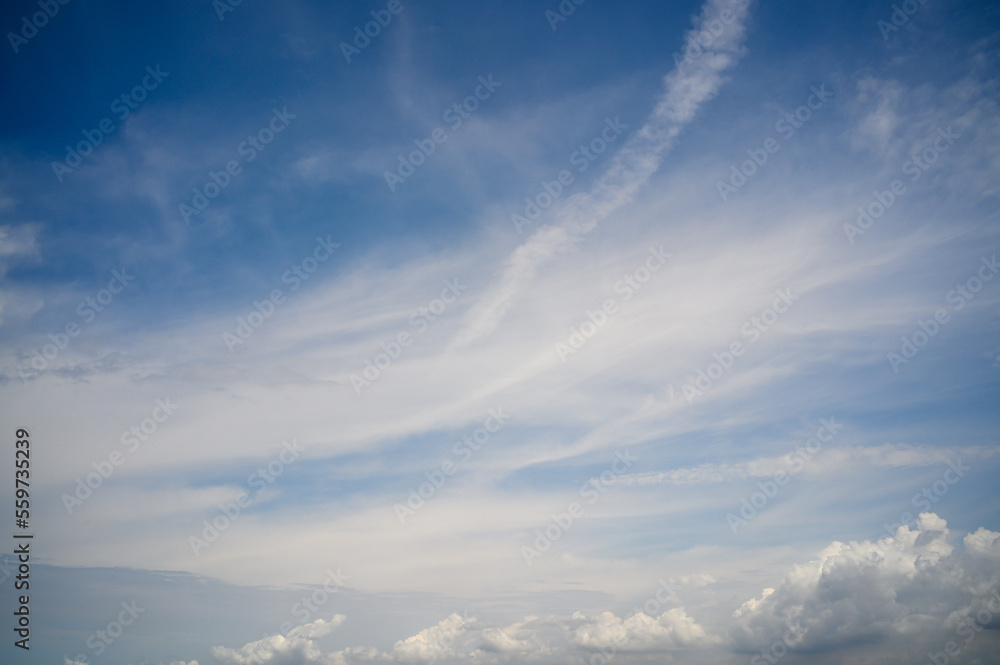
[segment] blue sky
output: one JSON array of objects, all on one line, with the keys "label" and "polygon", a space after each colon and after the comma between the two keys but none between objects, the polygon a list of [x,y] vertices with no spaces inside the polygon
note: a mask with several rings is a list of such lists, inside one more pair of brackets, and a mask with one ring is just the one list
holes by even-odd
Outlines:
[{"label": "blue sky", "polygon": [[[1000,648],[1000,504],[996,495],[1000,309],[998,235],[1000,8],[980,2],[588,2],[398,3],[54,3],[5,5],[0,177],[0,422],[31,431],[32,650],[3,641],[4,662],[137,665],[429,663],[922,663],[954,642],[948,662],[993,663]],[[14,579],[0,573],[4,607],[15,607]],[[0,484],[3,505],[15,502],[13,481]],[[13,479],[14,439],[0,466]]]}]

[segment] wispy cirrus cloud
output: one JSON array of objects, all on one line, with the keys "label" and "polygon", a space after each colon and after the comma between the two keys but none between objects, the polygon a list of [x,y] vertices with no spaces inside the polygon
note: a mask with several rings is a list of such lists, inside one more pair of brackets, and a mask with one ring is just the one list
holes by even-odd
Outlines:
[{"label": "wispy cirrus cloud", "polygon": [[[708,0],[702,8],[686,38],[681,52],[690,53],[695,46],[699,55],[692,59],[685,57],[673,72],[664,77],[664,91],[650,116],[615,155],[610,165],[588,192],[572,196],[556,213],[557,221],[538,229],[504,261],[502,273],[469,311],[465,325],[452,342],[453,347],[460,348],[493,331],[512,305],[513,300],[535,276],[540,266],[556,256],[568,252],[603,219],[631,201],[658,168],[662,159],[684,127],[694,119],[699,107],[716,95],[725,82],[724,73],[736,64],[742,52],[751,2],[724,0]],[[725,10],[730,19],[707,47],[702,47],[702,33],[709,34],[708,26],[711,21],[723,26],[719,18]]]},{"label": "wispy cirrus cloud", "polygon": [[886,469],[909,468],[942,465],[955,460],[984,460],[997,456],[1000,452],[997,448],[983,446],[951,448],[888,443],[878,446],[854,446],[829,448],[818,453],[815,464],[794,463],[791,459],[796,454],[792,452],[784,456],[764,458],[733,464],[707,464],[664,471],[652,471],[639,474],[623,474],[616,479],[617,484],[634,485],[719,483],[745,479],[770,477],[779,472],[787,472],[792,469],[800,469],[810,475],[831,474],[841,474],[865,467],[876,467]]}]

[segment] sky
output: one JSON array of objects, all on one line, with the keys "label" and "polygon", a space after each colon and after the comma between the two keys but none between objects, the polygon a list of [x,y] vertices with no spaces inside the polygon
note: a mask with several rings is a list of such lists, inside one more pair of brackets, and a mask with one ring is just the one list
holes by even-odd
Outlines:
[{"label": "sky", "polygon": [[439,665],[849,664],[1000,663],[1000,264],[1000,5],[970,0],[791,2],[786,0],[457,2],[452,0],[125,3],[106,0],[14,0],[0,9],[3,102],[0,106],[0,497],[6,517],[0,566],[4,663],[75,665]]}]

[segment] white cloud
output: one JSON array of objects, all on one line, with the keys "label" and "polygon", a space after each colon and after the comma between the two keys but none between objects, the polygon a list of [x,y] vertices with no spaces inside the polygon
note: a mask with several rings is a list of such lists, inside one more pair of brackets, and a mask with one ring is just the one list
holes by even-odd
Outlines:
[{"label": "white cloud", "polygon": [[[527,616],[521,621],[504,625],[454,614],[383,651],[370,647],[351,647],[324,654],[315,643],[343,621],[343,617],[303,625],[284,637],[255,641],[237,650],[218,647],[212,653],[222,665],[248,665],[254,651],[267,655],[263,662],[339,665],[367,662],[411,664],[436,662],[482,664],[535,662],[570,663],[596,655],[625,664],[650,655],[689,662],[729,662],[729,658],[779,644],[783,652],[810,654],[821,662],[832,662],[858,645],[877,653],[918,655],[956,637],[956,630],[975,621],[978,630],[1000,628],[1000,533],[981,528],[962,539],[964,547],[956,548],[945,520],[932,513],[922,513],[912,528],[902,524],[893,535],[874,541],[832,542],[812,561],[792,566],[778,583],[744,602],[727,617],[720,611],[732,600],[709,594],[713,606],[702,606],[698,613],[718,617],[711,625],[700,621],[679,605],[654,616],[641,612],[622,617],[609,610],[593,614],[577,611],[571,615]],[[962,644],[970,657],[987,652],[1000,641],[995,634]]]},{"label": "white cloud", "polygon": [[291,631],[287,639],[275,637],[250,643],[237,650],[220,647],[213,648],[213,656],[223,665],[250,665],[255,653],[266,663],[287,662],[294,656],[297,662],[320,665],[343,665],[347,663],[376,662],[410,665],[419,663],[450,662],[476,663],[565,662],[574,655],[578,657],[596,653],[666,653],[683,648],[697,648],[719,643],[719,638],[709,636],[682,608],[672,608],[655,618],[642,613],[623,619],[608,611],[592,617],[578,612],[568,617],[526,617],[523,621],[505,626],[488,625],[468,616],[450,615],[436,624],[396,643],[390,651],[382,652],[370,647],[353,647],[322,654],[313,640],[331,631],[330,622],[319,621]]},{"label": "white cloud", "polygon": [[596,617],[585,617],[577,613],[573,618],[584,623],[575,627],[571,637],[571,644],[590,650],[616,650],[643,652],[659,652],[688,647],[703,646],[715,643],[719,639],[711,637],[681,608],[671,608],[655,618],[641,612],[623,620],[610,612],[605,612]]},{"label": "white cloud", "polygon": [[832,543],[815,561],[795,566],[775,589],[766,589],[760,598],[750,600],[737,611],[730,633],[731,643],[739,650],[752,651],[783,640],[791,651],[809,652],[842,649],[855,645],[895,639],[944,636],[946,625],[955,623],[957,607],[967,614],[999,589],[1000,577],[994,564],[987,563],[998,534],[981,529],[965,538],[966,552],[957,551],[950,541],[946,522],[934,513],[920,514],[914,529],[901,525],[893,536],[874,541]]},{"label": "white cloud", "polygon": [[[994,447],[939,448],[921,445],[887,443],[877,446],[856,446],[828,447],[817,454],[816,463],[802,466],[802,472],[811,475],[841,474],[862,468],[876,467],[886,469],[921,467],[943,465],[950,461],[962,459],[981,460],[990,458],[1000,454],[1000,450]],[[796,466],[791,464],[786,456],[760,458],[740,463],[708,463],[692,467],[679,468],[666,471],[652,471],[634,474],[622,474],[615,481],[625,485],[686,484],[728,482],[734,480],[772,477],[776,472],[792,472]]]},{"label": "white cloud", "polygon": [[[16,226],[6,225],[0,226],[0,278],[3,278],[13,265],[38,257],[37,237],[41,226],[30,223]],[[41,308],[42,300],[30,294],[18,291],[0,291],[0,326],[4,325],[6,319],[13,317],[17,319],[27,319]],[[0,211],[8,204],[9,200],[0,198]]]},{"label": "white cloud", "polygon": [[37,238],[40,228],[37,224],[23,224],[18,226],[0,226],[0,276],[3,276],[9,262],[13,259],[38,256]]},{"label": "white cloud", "polygon": [[732,14],[732,20],[698,57],[686,60],[665,77],[665,90],[649,119],[632,135],[588,193],[571,196],[557,213],[559,220],[555,225],[540,228],[505,260],[502,275],[468,313],[465,326],[454,338],[453,347],[460,348],[493,331],[512,306],[514,300],[535,276],[539,267],[555,256],[570,251],[581,238],[592,231],[601,220],[631,201],[658,168],[662,158],[684,126],[693,119],[698,108],[717,94],[724,82],[723,72],[735,64],[741,54],[749,5],[718,0],[710,0],[704,4],[682,48],[684,54],[694,46],[702,50],[701,28],[725,10]]},{"label": "white cloud", "polygon": [[898,82],[879,80],[870,75],[858,79],[857,84],[858,93],[855,102],[863,116],[851,133],[851,142],[856,149],[872,149],[881,156],[885,154],[894,138],[902,120],[897,112],[904,89]]},{"label": "white cloud", "polygon": [[287,636],[276,635],[251,642],[238,649],[214,647],[211,654],[220,665],[258,665],[262,662],[266,665],[301,663],[319,663],[330,665],[339,661],[324,656],[313,641],[330,633],[342,624],[347,617],[338,614],[330,620],[319,619],[313,622],[298,626],[289,631]]},{"label": "white cloud", "polygon": [[392,659],[400,663],[418,663],[431,662],[440,658],[452,659],[459,655],[463,636],[467,633],[467,619],[456,614],[452,614],[437,624],[395,644],[390,654]]}]

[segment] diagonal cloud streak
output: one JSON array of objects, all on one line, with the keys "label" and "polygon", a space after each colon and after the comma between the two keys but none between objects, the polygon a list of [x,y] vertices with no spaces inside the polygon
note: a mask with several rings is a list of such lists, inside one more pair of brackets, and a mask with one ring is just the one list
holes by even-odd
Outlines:
[{"label": "diagonal cloud streak", "polygon": [[665,90],[645,125],[637,131],[614,157],[610,166],[587,193],[576,194],[557,212],[557,223],[540,228],[511,254],[505,262],[503,274],[469,311],[465,323],[450,345],[453,350],[463,347],[492,332],[513,305],[515,298],[533,278],[539,267],[554,256],[571,250],[578,241],[615,210],[629,203],[657,170],[665,153],[670,149],[683,128],[693,120],[700,106],[714,97],[725,83],[724,72],[736,63],[744,51],[743,44],[751,0],[707,0],[685,38],[682,56],[676,53],[677,68],[664,77]]}]

